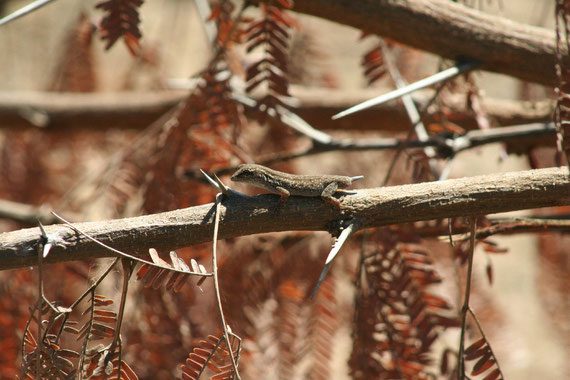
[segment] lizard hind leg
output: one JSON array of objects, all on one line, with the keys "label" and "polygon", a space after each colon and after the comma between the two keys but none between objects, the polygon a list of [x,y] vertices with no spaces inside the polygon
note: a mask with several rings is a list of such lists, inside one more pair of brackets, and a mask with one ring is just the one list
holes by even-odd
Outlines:
[{"label": "lizard hind leg", "polygon": [[330,182],[325,188],[322,192],[321,194],[321,198],[326,202],[332,205],[338,209],[340,209],[341,205],[339,200],[333,197],[333,195],[337,190],[339,185],[335,182]]},{"label": "lizard hind leg", "polygon": [[287,201],[290,195],[290,192],[286,189],[282,187],[278,186],[277,185],[276,189],[278,192],[280,196],[280,197],[279,201],[281,205],[284,205]]}]

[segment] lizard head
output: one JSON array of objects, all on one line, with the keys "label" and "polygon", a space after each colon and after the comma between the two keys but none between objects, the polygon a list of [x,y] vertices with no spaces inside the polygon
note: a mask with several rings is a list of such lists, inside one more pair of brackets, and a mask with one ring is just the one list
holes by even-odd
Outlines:
[{"label": "lizard head", "polygon": [[235,173],[232,175],[231,180],[235,182],[243,182],[250,183],[255,182],[255,180],[259,178],[260,174],[260,169],[258,169],[258,165],[252,164],[243,164],[239,165]]}]

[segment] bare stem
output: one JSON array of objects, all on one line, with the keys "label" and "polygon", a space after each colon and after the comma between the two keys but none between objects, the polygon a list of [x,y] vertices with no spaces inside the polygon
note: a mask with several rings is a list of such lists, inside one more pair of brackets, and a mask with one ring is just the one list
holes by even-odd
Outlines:
[{"label": "bare stem", "polygon": [[220,193],[216,195],[215,210],[215,216],[213,240],[212,267],[214,286],[219,315],[226,342],[234,373],[237,379],[240,380],[241,378],[239,374],[236,361],[234,356],[229,334],[224,315],[221,300],[219,285],[217,265],[217,245],[220,215],[220,206],[223,195]]},{"label": "bare stem", "polygon": [[464,302],[461,311],[461,318],[462,318],[460,339],[459,346],[459,353],[458,380],[464,379],[465,373],[465,363],[463,355],[464,349],[464,342],[466,326],[466,321],[467,313],[469,310],[469,304],[471,281],[473,262],[475,240],[476,220],[476,216],[469,216],[470,228],[470,244],[468,265],[467,272],[467,278],[465,290]]}]

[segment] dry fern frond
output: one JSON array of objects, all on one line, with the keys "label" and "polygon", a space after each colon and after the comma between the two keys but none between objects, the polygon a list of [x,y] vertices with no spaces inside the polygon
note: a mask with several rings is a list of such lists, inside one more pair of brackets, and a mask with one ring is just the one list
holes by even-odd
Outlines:
[{"label": "dry fern frond", "polygon": [[[91,305],[85,309],[82,315],[89,315],[89,318],[78,331],[77,341],[86,338],[84,346],[86,347],[87,341],[92,341],[110,338],[114,337],[115,329],[114,325],[117,320],[117,315],[114,311],[110,311],[103,309],[115,303],[114,301],[102,295],[94,294],[91,299]],[[112,326],[107,325],[112,323]]]},{"label": "dry fern frond", "polygon": [[212,10],[208,20],[213,21],[217,24],[218,33],[217,36],[217,45],[224,49],[228,47],[230,42],[240,42],[244,32],[236,24],[236,22],[240,23],[246,20],[240,19],[242,20],[236,20],[231,16],[235,9],[235,5],[232,0],[218,0],[212,4]]},{"label": "dry fern frond", "polygon": [[497,365],[492,351],[484,336],[470,345],[464,352],[464,359],[467,361],[471,361],[475,362],[471,371],[471,376],[477,376],[485,374],[484,380],[493,380],[504,379],[500,369]]},{"label": "dry fern frond", "polygon": [[335,338],[335,334],[339,325],[339,319],[337,311],[338,307],[338,301],[335,292],[335,276],[333,271],[329,275],[322,283],[318,292],[315,297],[309,321],[310,339],[314,360],[309,378],[317,380],[320,379],[325,380],[332,377],[333,349]]},{"label": "dry fern frond", "polygon": [[172,262],[172,266],[158,256],[158,252],[152,248],[149,251],[152,261],[160,267],[143,264],[137,272],[137,280],[143,281],[145,288],[151,287],[157,289],[163,286],[167,290],[171,290],[175,292],[181,291],[190,276],[200,274],[204,275],[199,280],[196,285],[199,286],[204,282],[207,277],[208,273],[203,265],[199,264],[192,258],[190,262],[193,270],[173,251],[170,252],[170,257]]},{"label": "dry fern frond", "polygon": [[184,171],[200,168],[209,172],[213,167],[228,166],[235,154],[235,142],[245,122],[243,114],[243,106],[233,99],[230,83],[231,75],[222,56],[209,67],[199,80],[199,85],[188,97],[183,105],[177,112],[176,116],[165,123],[149,167],[144,197],[144,209],[148,212],[155,212],[209,202],[212,196],[211,187],[204,185],[180,181],[180,176]]},{"label": "dry fern frond", "polygon": [[233,90],[230,82],[232,75],[223,55],[209,65],[208,69],[202,74],[198,88],[187,99],[185,107],[182,111],[178,118],[180,123],[187,128],[194,126],[199,126],[203,129],[208,129],[221,130],[225,128],[230,128],[234,130],[234,135],[240,130],[244,123],[243,110],[243,106],[236,101],[233,97]]},{"label": "dry fern frond", "polygon": [[343,310],[336,300],[335,289],[336,280],[334,267],[321,286],[325,287],[309,302],[309,297],[320,272],[329,247],[327,241],[319,241],[305,234],[291,233],[286,236],[274,236],[252,237],[241,246],[237,246],[220,268],[220,277],[224,279],[222,293],[226,295],[225,309],[234,326],[238,326],[240,335],[244,337],[244,352],[240,372],[244,378],[300,378],[323,379],[330,378],[333,349],[338,342],[336,333]]},{"label": "dry fern frond", "polygon": [[[225,338],[209,335],[206,340],[200,340],[198,347],[196,347],[186,360],[186,364],[181,365],[183,380],[198,380],[203,373],[209,375],[211,380],[234,379],[233,369],[231,363],[230,352],[227,347]],[[239,357],[240,347],[240,342],[234,335],[230,335],[231,355]]]},{"label": "dry fern frond", "polygon": [[102,21],[100,27],[101,38],[106,41],[105,49],[110,49],[121,36],[132,55],[138,55],[140,50],[139,40],[142,36],[138,26],[140,22],[138,8],[143,4],[143,0],[107,0],[96,5],[96,8],[104,10],[107,14]]},{"label": "dry fern frond", "polygon": [[[23,358],[24,374],[24,378],[29,379],[33,379],[37,378],[42,379],[46,378],[53,379],[64,379],[69,377],[73,377],[76,371],[74,363],[69,359],[77,359],[80,354],[72,350],[63,349],[48,338],[46,337],[43,343],[40,347],[31,333],[27,330],[25,334],[24,341],[31,351]],[[35,370],[40,369],[39,373]]]},{"label": "dry fern frond", "polygon": [[76,371],[76,360],[80,357],[79,353],[73,350],[62,348],[58,342],[58,335],[49,333],[54,327],[58,318],[63,314],[56,313],[43,302],[42,316],[47,318],[41,324],[47,328],[42,333],[43,338],[40,345],[30,330],[31,322],[33,321],[38,322],[34,312],[28,325],[24,332],[23,345],[23,355],[22,362],[23,378],[28,379],[42,378],[57,379],[62,379],[73,377]]},{"label": "dry fern frond", "polygon": [[96,77],[93,58],[92,45],[93,35],[95,31],[95,27],[85,14],[81,14],[78,19],[75,25],[66,38],[64,52],[58,64],[56,73],[53,82],[49,88],[50,91],[68,92],[92,92],[96,90]]},{"label": "dry fern frond", "polygon": [[252,22],[246,31],[247,39],[247,52],[249,53],[261,47],[264,49],[262,58],[249,65],[246,71],[247,92],[251,93],[263,84],[267,87],[266,95],[258,102],[257,107],[260,123],[264,123],[269,112],[279,105],[286,106],[284,99],[290,96],[288,91],[287,66],[287,52],[289,45],[289,34],[288,29],[293,26],[293,21],[284,11],[277,7],[269,5],[262,6],[263,18]]},{"label": "dry fern frond", "polygon": [[363,70],[363,74],[367,81],[368,86],[373,84],[385,76],[387,70],[384,64],[384,61],[382,53],[381,45],[376,45],[366,52],[362,58],[361,65]]},{"label": "dry fern frond", "polygon": [[438,337],[441,330],[459,325],[456,319],[446,315],[451,308],[444,299],[427,292],[427,287],[442,280],[432,267],[432,262],[426,250],[420,246],[411,244],[397,244],[384,237],[382,245],[364,258],[362,272],[363,280],[357,301],[359,306],[355,323],[357,330],[352,356],[350,360],[353,376],[357,379],[373,378],[388,379],[396,378],[405,379],[428,379],[427,367],[431,362],[429,357],[433,343]]},{"label": "dry fern frond", "polygon": [[85,370],[85,379],[94,380],[112,380],[117,379],[134,380],[138,380],[138,376],[126,362],[120,359],[120,353],[118,352],[113,353],[110,358],[107,358],[108,354],[108,351],[99,346],[95,349],[85,354],[90,357]]}]

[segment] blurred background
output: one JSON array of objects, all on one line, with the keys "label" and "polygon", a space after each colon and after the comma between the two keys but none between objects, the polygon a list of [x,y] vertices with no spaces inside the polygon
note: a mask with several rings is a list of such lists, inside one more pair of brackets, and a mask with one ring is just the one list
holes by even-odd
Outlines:
[{"label": "blurred background", "polygon": [[[193,176],[197,169],[218,170],[281,152],[307,147],[308,140],[284,126],[234,115],[213,129],[198,125],[199,111],[186,115],[192,128],[175,132],[167,123],[171,109],[198,104],[183,87],[205,70],[215,54],[194,1],[160,0],[145,2],[140,8],[142,38],[138,56],[133,56],[121,39],[108,51],[95,30],[104,15],[94,1],[60,0],[0,28],[0,200],[9,201],[0,221],[0,232],[35,226],[36,216],[48,218],[52,208],[74,221],[92,221],[146,214],[213,202],[215,191]],[[244,338],[243,377],[252,379],[268,373],[278,378],[321,378],[344,379],[355,377],[349,359],[354,360],[352,329],[356,278],[361,240],[358,236],[335,265],[322,292],[335,329],[331,336],[316,338],[309,331],[315,319],[323,318],[306,301],[329,249],[330,239],[326,233],[290,233],[243,237],[222,243],[220,270],[226,312],[233,329]],[[569,355],[568,238],[556,233],[493,236],[492,241],[506,253],[491,253],[479,246],[476,252],[471,306],[476,313],[507,379],[558,379],[570,377]],[[315,127],[339,138],[406,136],[406,117],[400,102],[378,111],[390,119],[379,119],[375,111],[360,119],[358,114],[335,123],[329,117],[346,107],[394,88],[388,74],[369,86],[361,68],[362,57],[377,45],[377,39],[353,28],[294,13],[287,60],[292,107]],[[125,359],[140,378],[171,378],[200,339],[219,332],[211,286],[207,282],[201,288],[187,286],[181,294],[132,286],[123,333]],[[467,80],[459,77],[443,96],[466,98],[467,94],[483,104],[478,122],[485,124],[485,109],[513,103],[536,111],[535,122],[550,117],[554,90],[497,74],[475,72]],[[3,323],[0,378],[12,378],[18,371],[20,342],[34,297],[37,267],[0,272],[0,311]],[[381,187],[395,152],[330,152],[279,163],[275,168],[297,173],[366,175],[356,188]],[[449,178],[554,166],[554,148],[538,147],[522,155],[510,154],[503,144],[494,144],[461,153],[448,164]],[[46,268],[48,297],[70,304],[108,260],[54,264]],[[531,25],[554,29],[554,3],[528,0],[471,1],[473,7]],[[461,293],[453,254],[447,242],[426,241],[443,281],[436,292],[457,309]],[[409,83],[436,72],[441,66],[440,58],[390,42],[399,70]],[[425,162],[412,156],[398,160],[389,185],[430,179],[416,176]],[[243,77],[246,65],[257,58],[237,42],[225,57],[235,77]],[[209,268],[210,244],[178,251],[181,258],[194,258]],[[319,351],[308,343],[312,337],[328,348],[327,358],[302,358],[298,350]],[[447,331],[436,344],[440,351],[457,345],[458,333]],[[121,276],[100,285],[107,297],[119,296]],[[25,1],[1,0],[0,17],[26,5]],[[540,210],[499,216],[549,215],[569,210]],[[286,340],[280,327],[289,320],[299,327]],[[259,18],[259,9],[247,9],[244,17]],[[472,122],[449,122],[461,128],[474,128]],[[240,191],[254,194],[256,189],[237,187]],[[438,368],[440,359],[435,357],[432,368]],[[429,90],[418,95],[428,97]]]}]

